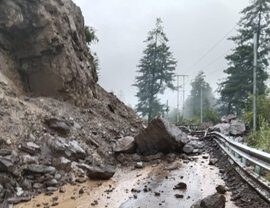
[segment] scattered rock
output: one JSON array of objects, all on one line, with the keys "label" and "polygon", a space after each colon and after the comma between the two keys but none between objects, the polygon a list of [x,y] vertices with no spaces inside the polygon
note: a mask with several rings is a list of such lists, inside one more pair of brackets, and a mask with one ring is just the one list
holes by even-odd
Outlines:
[{"label": "scattered rock", "polygon": [[15,166],[14,162],[10,159],[4,157],[0,157],[0,172],[6,172],[13,173],[13,172],[15,168]]},{"label": "scattered rock", "polygon": [[209,165],[215,165],[216,164],[218,160],[214,158],[211,158],[209,161]]},{"label": "scattered rock", "polygon": [[136,162],[135,167],[135,168],[142,169],[144,167],[143,162]]},{"label": "scattered rock", "polygon": [[33,142],[28,142],[20,144],[19,143],[18,149],[20,149],[20,150],[28,153],[32,155],[36,154],[40,152],[40,146],[36,144]]},{"label": "scattered rock", "polygon": [[160,196],[161,195],[160,192],[154,192],[155,197],[156,196]]},{"label": "scattered rock", "polygon": [[113,147],[113,151],[116,153],[134,153],[135,149],[135,144],[134,137],[128,136],[126,137],[124,137],[118,140],[117,141],[115,145]]},{"label": "scattered rock", "polygon": [[159,152],[159,153],[151,155],[149,155],[142,157],[143,161],[146,162],[150,162],[155,160],[159,160],[163,158],[164,156],[164,154]]},{"label": "scattered rock", "polygon": [[108,165],[105,167],[101,167],[93,166],[89,167],[88,171],[87,169],[87,174],[90,179],[107,180],[111,178],[115,173],[115,167],[111,166],[112,165]]},{"label": "scattered rock", "polygon": [[84,193],[85,192],[83,188],[80,188],[79,193],[80,195]]},{"label": "scattered rock", "polygon": [[51,166],[39,165],[35,164],[31,164],[30,166],[29,164],[25,170],[27,172],[36,173],[43,174],[50,173],[48,174],[53,174],[57,171],[56,170],[55,168]]},{"label": "scattered rock", "polygon": [[171,163],[175,161],[176,159],[176,155],[174,153],[170,153],[166,155],[166,161],[169,163]]},{"label": "scattered rock", "polygon": [[216,187],[217,193],[221,194],[225,194],[226,193],[226,189],[223,185],[219,185]]},{"label": "scattered rock", "polygon": [[0,149],[0,156],[7,156],[12,154],[12,150],[8,149]]},{"label": "scattered rock", "polygon": [[193,205],[192,206],[191,208],[225,208],[225,205],[226,199],[224,195],[221,195],[217,193],[213,195],[211,195],[209,196],[201,200],[200,200]]},{"label": "scattered rock", "polygon": [[27,202],[31,200],[31,197],[13,197],[11,198],[10,198],[6,201],[10,204],[18,204],[23,202]]},{"label": "scattered rock", "polygon": [[191,144],[185,144],[183,148],[183,152],[187,154],[191,154],[193,152],[194,148]]},{"label": "scattered rock", "polygon": [[71,170],[71,161],[68,159],[64,157],[55,157],[57,158],[53,158],[52,163],[52,165],[58,169],[59,170],[63,170],[67,172]]},{"label": "scattered rock", "polygon": [[46,118],[45,120],[45,124],[50,128],[54,130],[63,135],[66,135],[70,133],[70,131],[71,127],[69,123],[64,120],[62,120],[55,118]]},{"label": "scattered rock", "polygon": [[174,196],[177,198],[184,198],[184,195],[180,194],[175,194]]},{"label": "scattered rock", "polygon": [[177,185],[175,185],[173,189],[176,190],[177,189],[184,190],[182,189],[187,189],[187,184],[183,182],[178,183]]}]

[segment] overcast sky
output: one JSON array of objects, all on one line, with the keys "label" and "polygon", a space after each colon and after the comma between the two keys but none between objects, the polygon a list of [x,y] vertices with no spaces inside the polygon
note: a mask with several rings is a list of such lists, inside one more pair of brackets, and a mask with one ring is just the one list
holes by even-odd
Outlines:
[{"label": "overcast sky", "polygon": [[[216,43],[223,39],[226,34],[232,35],[236,32],[234,28],[241,16],[239,12],[248,5],[250,0],[74,0],[77,5],[81,7],[84,16],[86,25],[94,27],[97,31],[97,35],[99,39],[99,43],[92,47],[92,51],[96,51],[100,60],[100,85],[109,91],[113,91],[120,95],[125,102],[134,106],[137,101],[135,96],[136,88],[131,86],[135,82],[136,68],[139,61],[142,56],[142,52],[145,47],[144,40],[146,39],[148,31],[152,29],[154,25],[156,17],[162,17],[165,32],[169,39],[169,44],[178,64],[176,73],[189,75],[186,88],[188,94],[191,88],[189,83],[193,80],[198,71],[203,70],[206,75],[206,79],[210,84],[214,91],[217,89],[217,83],[225,77],[223,71],[226,67],[226,62],[223,58],[233,46],[231,42],[226,40],[221,41],[208,55],[201,59]],[[162,98],[165,103],[168,98],[170,107],[176,107],[176,92],[168,91]]]}]

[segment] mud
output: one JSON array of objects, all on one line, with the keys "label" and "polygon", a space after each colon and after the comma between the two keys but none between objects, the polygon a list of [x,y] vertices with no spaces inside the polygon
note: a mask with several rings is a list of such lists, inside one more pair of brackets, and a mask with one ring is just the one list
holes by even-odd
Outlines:
[{"label": "mud", "polygon": [[[192,157],[193,161],[183,161],[178,157],[172,164],[165,161],[159,161],[155,164],[146,164],[143,169],[136,169],[132,167],[125,168],[119,166],[115,175],[111,180],[105,182],[95,181],[89,181],[85,183],[77,185],[68,185],[64,187],[65,193],[56,192],[51,196],[39,195],[27,203],[15,206],[16,208],[41,207],[51,206],[54,203],[53,198],[57,197],[57,204],[53,207],[60,208],[75,208],[98,207],[123,208],[138,207],[143,208],[168,207],[173,208],[175,207],[188,208],[196,201],[216,192],[216,186],[225,184],[221,177],[218,168],[208,165],[208,158],[200,156]],[[180,182],[187,183],[187,189],[183,190],[173,190],[174,186]],[[230,191],[225,194],[227,200],[226,207],[231,208],[237,207],[230,200]]]}]

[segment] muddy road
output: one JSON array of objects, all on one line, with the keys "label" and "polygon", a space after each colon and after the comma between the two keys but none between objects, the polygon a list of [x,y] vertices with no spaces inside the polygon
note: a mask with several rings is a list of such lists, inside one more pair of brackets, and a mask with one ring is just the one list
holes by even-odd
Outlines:
[{"label": "muddy road", "polygon": [[[115,208],[119,207],[124,208],[136,207],[145,208],[167,207],[174,208],[190,208],[194,202],[207,196],[216,193],[216,185],[225,185],[217,167],[209,165],[209,156],[206,154],[192,157],[187,160],[182,160],[179,155],[172,163],[165,160],[159,160],[145,164],[145,167],[139,169],[132,167],[118,167],[116,174],[110,181],[88,181],[82,184],[68,185],[50,196],[40,195],[34,198],[29,202],[24,204],[20,204],[14,207],[20,208],[35,207],[43,207],[70,208],[104,207]],[[230,191],[225,194],[226,200],[226,208],[232,208],[237,207],[230,200]],[[175,190],[174,187],[181,182],[185,183],[188,188],[181,190]]]}]

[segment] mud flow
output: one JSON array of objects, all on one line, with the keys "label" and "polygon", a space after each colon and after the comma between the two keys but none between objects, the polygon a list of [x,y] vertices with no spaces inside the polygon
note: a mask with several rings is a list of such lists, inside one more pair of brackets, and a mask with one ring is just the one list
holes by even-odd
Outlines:
[{"label": "mud flow", "polygon": [[[193,161],[183,160],[177,157],[175,161],[170,163],[164,160],[149,164],[145,164],[145,167],[141,169],[130,167],[126,168],[122,167],[118,167],[115,175],[110,181],[89,181],[83,184],[71,185],[67,185],[59,191],[56,191],[52,196],[40,195],[34,198],[30,202],[15,206],[16,208],[39,207],[49,207],[53,206],[57,208],[80,208],[93,207],[128,208],[132,207],[149,208],[164,207],[177,208],[175,207],[189,208],[198,200],[215,193],[217,185],[224,185],[224,181],[221,179],[218,168],[208,165],[210,158],[206,155],[202,155],[190,158]],[[232,208],[236,207],[230,200],[230,192],[225,193],[227,208]],[[175,189],[175,186],[181,182],[186,185],[186,189]]]}]

